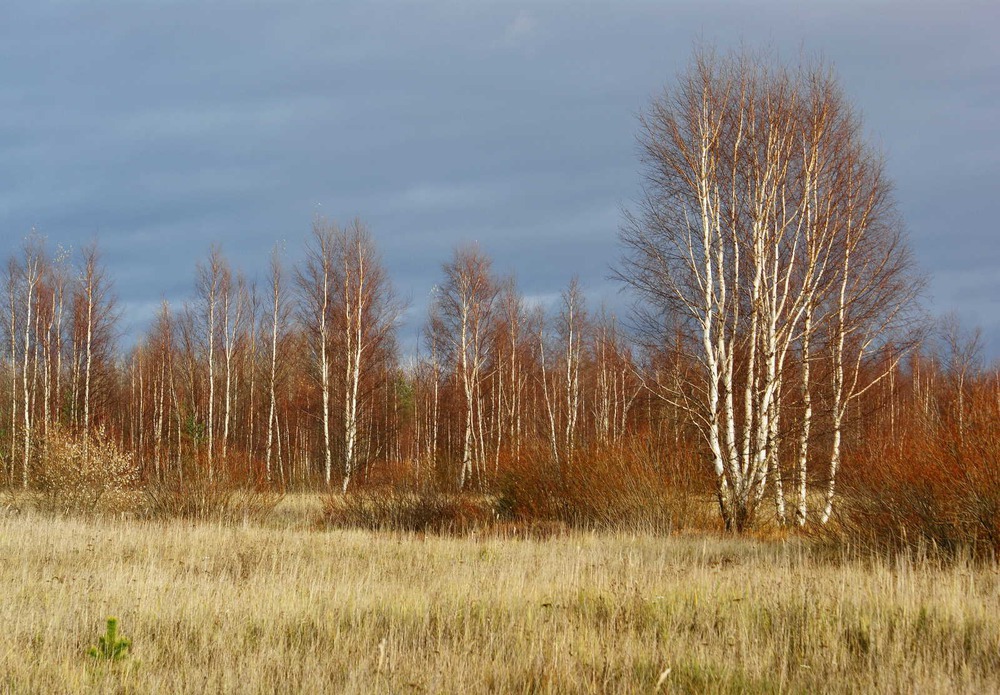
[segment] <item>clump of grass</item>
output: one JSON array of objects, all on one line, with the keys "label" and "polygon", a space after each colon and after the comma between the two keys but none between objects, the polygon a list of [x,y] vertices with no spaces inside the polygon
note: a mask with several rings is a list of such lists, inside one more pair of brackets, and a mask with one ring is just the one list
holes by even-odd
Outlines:
[{"label": "clump of grass", "polygon": [[496,521],[496,515],[488,501],[481,497],[443,492],[427,488],[410,492],[388,488],[375,488],[357,491],[344,496],[332,494],[326,498],[321,516],[321,524],[328,527],[388,531],[446,534],[463,534],[488,528]]},{"label": "clump of grass", "polygon": [[177,518],[228,523],[261,522],[271,514],[284,497],[284,492],[263,480],[246,472],[250,467],[246,462],[221,460],[216,462],[213,474],[209,476],[207,463],[198,461],[188,462],[183,475],[173,472],[162,480],[148,482],[144,492],[143,516],[148,519],[168,519]]}]

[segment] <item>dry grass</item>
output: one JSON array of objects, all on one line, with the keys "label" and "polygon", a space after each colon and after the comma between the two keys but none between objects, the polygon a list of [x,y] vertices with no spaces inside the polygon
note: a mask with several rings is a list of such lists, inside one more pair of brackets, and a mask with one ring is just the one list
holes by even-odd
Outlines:
[{"label": "dry grass", "polygon": [[[823,557],[796,542],[776,543],[694,536],[665,539],[646,536],[572,534],[541,540],[442,538],[309,529],[303,518],[319,509],[316,499],[291,497],[280,504],[270,528],[199,523],[64,519],[24,514],[0,518],[0,622],[0,692],[403,692],[652,692],[667,668],[660,692],[995,692],[1000,689],[1000,579],[994,566],[921,566],[909,560],[890,563],[841,561]],[[107,615],[120,618],[122,635],[133,640],[132,654],[118,664],[97,664],[84,654],[102,632]]]}]

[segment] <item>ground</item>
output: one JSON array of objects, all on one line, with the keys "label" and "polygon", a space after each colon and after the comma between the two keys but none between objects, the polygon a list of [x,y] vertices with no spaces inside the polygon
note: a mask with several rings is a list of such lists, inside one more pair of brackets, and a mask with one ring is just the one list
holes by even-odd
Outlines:
[{"label": "ground", "polygon": [[[317,529],[310,521],[318,510],[315,498],[289,497],[265,525],[228,525],[45,517],[22,511],[0,517],[0,692],[239,692],[458,693],[481,692],[1000,692],[1000,576],[996,565],[935,565],[911,559],[847,560],[797,539],[770,542],[703,535],[668,537],[573,533],[544,539],[435,537]],[[121,635],[133,641],[128,657],[114,663],[88,657],[110,615],[119,619]]]}]

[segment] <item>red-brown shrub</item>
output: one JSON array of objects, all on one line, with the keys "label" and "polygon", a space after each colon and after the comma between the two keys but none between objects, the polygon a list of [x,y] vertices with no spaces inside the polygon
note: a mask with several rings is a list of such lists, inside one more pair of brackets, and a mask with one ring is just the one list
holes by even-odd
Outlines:
[{"label": "red-brown shrub", "polygon": [[597,447],[576,453],[572,461],[559,466],[540,452],[510,463],[500,476],[496,489],[497,512],[502,518],[521,521],[559,521],[573,527],[596,529],[666,532],[692,527],[713,529],[716,525],[714,511],[702,477],[681,452],[655,451],[637,439],[615,447]]},{"label": "red-brown shrub", "polygon": [[983,383],[965,385],[962,399],[953,398],[954,393],[944,393],[909,410],[899,419],[894,440],[883,435],[866,437],[866,444],[854,451],[846,462],[834,528],[841,536],[865,547],[881,551],[920,547],[950,555],[965,551],[980,557],[996,557],[1000,551],[1000,405],[994,389]]}]

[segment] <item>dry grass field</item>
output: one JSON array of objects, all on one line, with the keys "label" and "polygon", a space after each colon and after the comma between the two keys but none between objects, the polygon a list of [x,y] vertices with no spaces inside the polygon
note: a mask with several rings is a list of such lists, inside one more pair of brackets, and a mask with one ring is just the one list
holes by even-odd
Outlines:
[{"label": "dry grass field", "polygon": [[[799,541],[763,542],[704,536],[671,537],[571,534],[540,540],[424,537],[315,529],[308,520],[319,510],[316,500],[300,496],[288,498],[265,525],[252,526],[51,518],[26,512],[0,517],[0,691],[21,693],[284,692],[412,693],[529,692],[976,692],[1000,692],[1000,577],[995,566],[835,559]],[[97,642],[107,616],[116,616],[133,646],[126,659],[100,662],[85,654]]]}]

